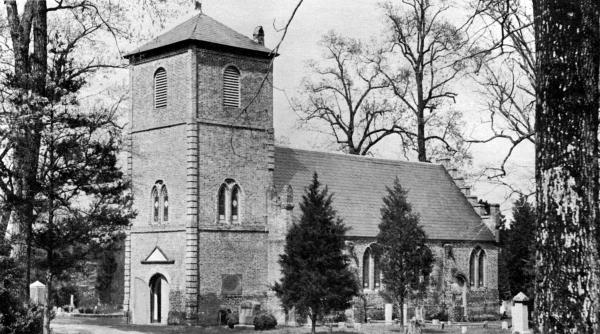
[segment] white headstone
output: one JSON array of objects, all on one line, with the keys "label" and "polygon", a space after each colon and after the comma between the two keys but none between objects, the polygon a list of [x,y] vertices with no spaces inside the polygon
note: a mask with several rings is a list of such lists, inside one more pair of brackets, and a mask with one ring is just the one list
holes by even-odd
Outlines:
[{"label": "white headstone", "polygon": [[506,330],[508,330],[508,322],[506,321],[502,321],[501,325],[501,329]]},{"label": "white headstone", "polygon": [[405,302],[403,305],[403,311],[402,309],[403,317],[403,325],[406,325],[408,322],[408,306]]},{"label": "white headstone", "polygon": [[461,334],[466,334],[467,332],[467,328],[466,326],[462,326],[461,329]]},{"label": "white headstone", "polygon": [[528,308],[526,303],[530,299],[523,293],[521,292],[513,298],[512,319],[512,332],[518,332],[521,334],[526,334],[531,333],[528,327]]},{"label": "white headstone", "polygon": [[393,305],[394,304],[389,304],[385,304],[385,324],[388,325],[392,325]]},{"label": "white headstone", "polygon": [[42,283],[38,281],[37,281],[29,285],[30,293],[30,301],[32,304],[41,305],[46,305],[46,286]]}]

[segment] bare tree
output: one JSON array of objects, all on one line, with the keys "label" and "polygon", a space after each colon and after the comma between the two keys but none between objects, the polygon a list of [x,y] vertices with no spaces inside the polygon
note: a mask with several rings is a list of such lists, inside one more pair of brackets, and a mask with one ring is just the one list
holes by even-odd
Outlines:
[{"label": "bare tree", "polygon": [[600,329],[599,319],[600,309],[599,237],[598,200],[599,195],[598,172],[598,113],[600,106],[599,74],[600,70],[600,3],[594,0],[573,1],[547,0],[533,0],[537,57],[536,70],[537,83],[536,98],[536,141],[537,221],[535,241],[536,245],[536,285],[535,316],[539,332],[544,333],[598,333]]},{"label": "bare tree", "polygon": [[[491,0],[478,0],[478,15],[481,20],[482,29],[488,37],[481,48],[486,50],[486,61],[482,63],[481,71],[472,75],[481,87],[480,94],[485,99],[485,107],[489,113],[487,117],[491,135],[487,137],[470,139],[469,143],[487,143],[499,141],[508,142],[508,151],[501,157],[498,165],[487,167],[484,173],[488,180],[510,187],[512,193],[528,196],[534,193],[522,184],[516,185],[506,180],[509,173],[508,166],[514,151],[522,146],[535,144],[535,124],[534,119],[535,109],[536,79],[535,66],[536,60],[532,14],[530,8],[518,0],[501,1]],[[533,165],[524,178],[534,178]]]},{"label": "bare tree", "polygon": [[396,96],[404,108],[412,113],[415,131],[413,136],[419,161],[428,161],[428,145],[442,147],[447,151],[456,151],[456,142],[463,141],[459,129],[461,113],[448,107],[448,103],[453,102],[457,94],[452,88],[452,84],[466,72],[467,64],[471,60],[469,39],[465,32],[465,26],[455,26],[445,19],[450,6],[443,1],[423,0],[406,0],[396,5],[390,1],[383,5],[388,24],[392,33],[391,50],[388,60],[388,66],[381,66],[380,70],[388,80]]},{"label": "bare tree", "polygon": [[332,31],[322,37],[320,44],[326,51],[323,61],[313,61],[308,65],[314,74],[313,78],[305,78],[302,101],[296,101],[296,109],[300,111],[303,120],[312,123],[323,123],[330,128],[330,133],[345,152],[357,155],[367,155],[374,146],[387,136],[397,133],[406,136],[405,130],[396,125],[402,114],[395,112],[395,106],[385,97],[385,90],[389,85],[386,79],[377,69],[377,65],[370,60],[373,54],[366,45],[355,39],[343,37]]}]

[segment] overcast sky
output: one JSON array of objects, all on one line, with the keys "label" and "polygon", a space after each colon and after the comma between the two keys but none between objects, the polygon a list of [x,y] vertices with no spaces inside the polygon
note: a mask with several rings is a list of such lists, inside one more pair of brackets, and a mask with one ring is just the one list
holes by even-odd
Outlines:
[{"label": "overcast sky", "polygon": [[[378,1],[368,0],[305,0],[293,21],[287,36],[280,49],[280,55],[275,62],[274,81],[274,114],[276,135],[280,137],[284,134],[289,140],[289,145],[293,147],[327,149],[323,144],[323,138],[298,127],[298,118],[289,106],[288,99],[297,94],[301,80],[307,73],[305,64],[308,60],[321,58],[322,51],[317,44],[323,35],[332,29],[346,36],[367,40],[385,36],[385,21],[378,6]],[[250,36],[257,25],[262,25],[265,30],[265,43],[267,47],[274,47],[282,35],[274,27],[281,28],[286,22],[296,4],[296,0],[204,0],[202,3],[203,13],[210,16],[241,33]],[[477,87],[466,79],[461,85],[455,107],[464,110],[467,125],[465,132],[472,137],[482,138],[487,135],[488,126],[481,122],[488,117],[481,97],[475,92]],[[473,172],[483,167],[496,164],[508,147],[505,143],[496,142],[486,145],[475,145],[470,148],[473,154]],[[509,202],[505,200],[507,192],[503,187],[477,182],[474,186],[475,194],[492,202],[501,203],[505,215],[510,208]],[[516,152],[513,167],[531,169],[533,164],[533,147],[525,147]],[[376,154],[381,157],[403,159],[398,150],[384,145],[379,148]]]}]

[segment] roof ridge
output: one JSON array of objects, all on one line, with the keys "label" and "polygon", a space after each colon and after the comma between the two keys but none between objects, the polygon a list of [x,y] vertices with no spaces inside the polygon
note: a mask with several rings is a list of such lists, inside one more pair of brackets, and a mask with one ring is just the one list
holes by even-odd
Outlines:
[{"label": "roof ridge", "polygon": [[200,13],[192,18],[195,20],[193,29],[192,30],[188,39],[192,39],[196,32],[196,30],[198,26],[198,18],[204,14],[202,13]]},{"label": "roof ridge", "polygon": [[163,30],[160,34],[133,50],[128,52],[124,56],[127,58],[132,56],[138,54],[188,41],[206,43],[206,45],[218,45],[267,54],[270,56],[278,56],[272,52],[274,51],[259,43],[258,43],[248,36],[203,13],[200,13],[191,17],[167,30]]},{"label": "roof ridge", "polygon": [[411,164],[428,166],[433,167],[440,167],[443,165],[435,163],[416,161],[408,161],[393,159],[389,159],[377,157],[360,155],[354,155],[342,152],[336,152],[315,150],[311,150],[279,145],[275,145],[276,148],[289,149],[289,150],[300,151],[319,154],[324,155],[331,155],[342,156],[349,159],[356,160],[370,160],[377,163],[400,164]]}]

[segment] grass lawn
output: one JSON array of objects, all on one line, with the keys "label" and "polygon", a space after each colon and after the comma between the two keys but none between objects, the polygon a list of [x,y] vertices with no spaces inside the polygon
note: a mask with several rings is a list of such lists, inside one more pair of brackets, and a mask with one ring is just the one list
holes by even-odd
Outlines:
[{"label": "grass lawn", "polygon": [[[173,326],[133,325],[128,325],[123,323],[122,319],[100,319],[78,318],[58,318],[53,321],[54,333],[59,334],[136,334],[140,333],[161,334],[249,334],[265,333],[263,334],[310,334],[310,328],[306,327],[280,327],[276,329],[268,331],[258,332],[251,327],[237,327],[233,329],[229,329],[225,327],[207,327]],[[380,324],[362,325],[360,332],[353,329],[341,329],[333,328],[333,334],[400,334],[404,333],[402,327],[397,325],[387,326]],[[484,329],[481,324],[468,324],[467,334],[509,334],[510,331],[500,329],[500,322],[492,322],[489,327]],[[440,334],[444,333],[453,334],[457,334],[461,333],[461,325],[454,325],[447,327],[443,330],[436,326],[437,328],[429,324],[423,331],[424,334]],[[321,334],[325,334],[329,333],[328,327],[318,327],[317,332]]]}]

